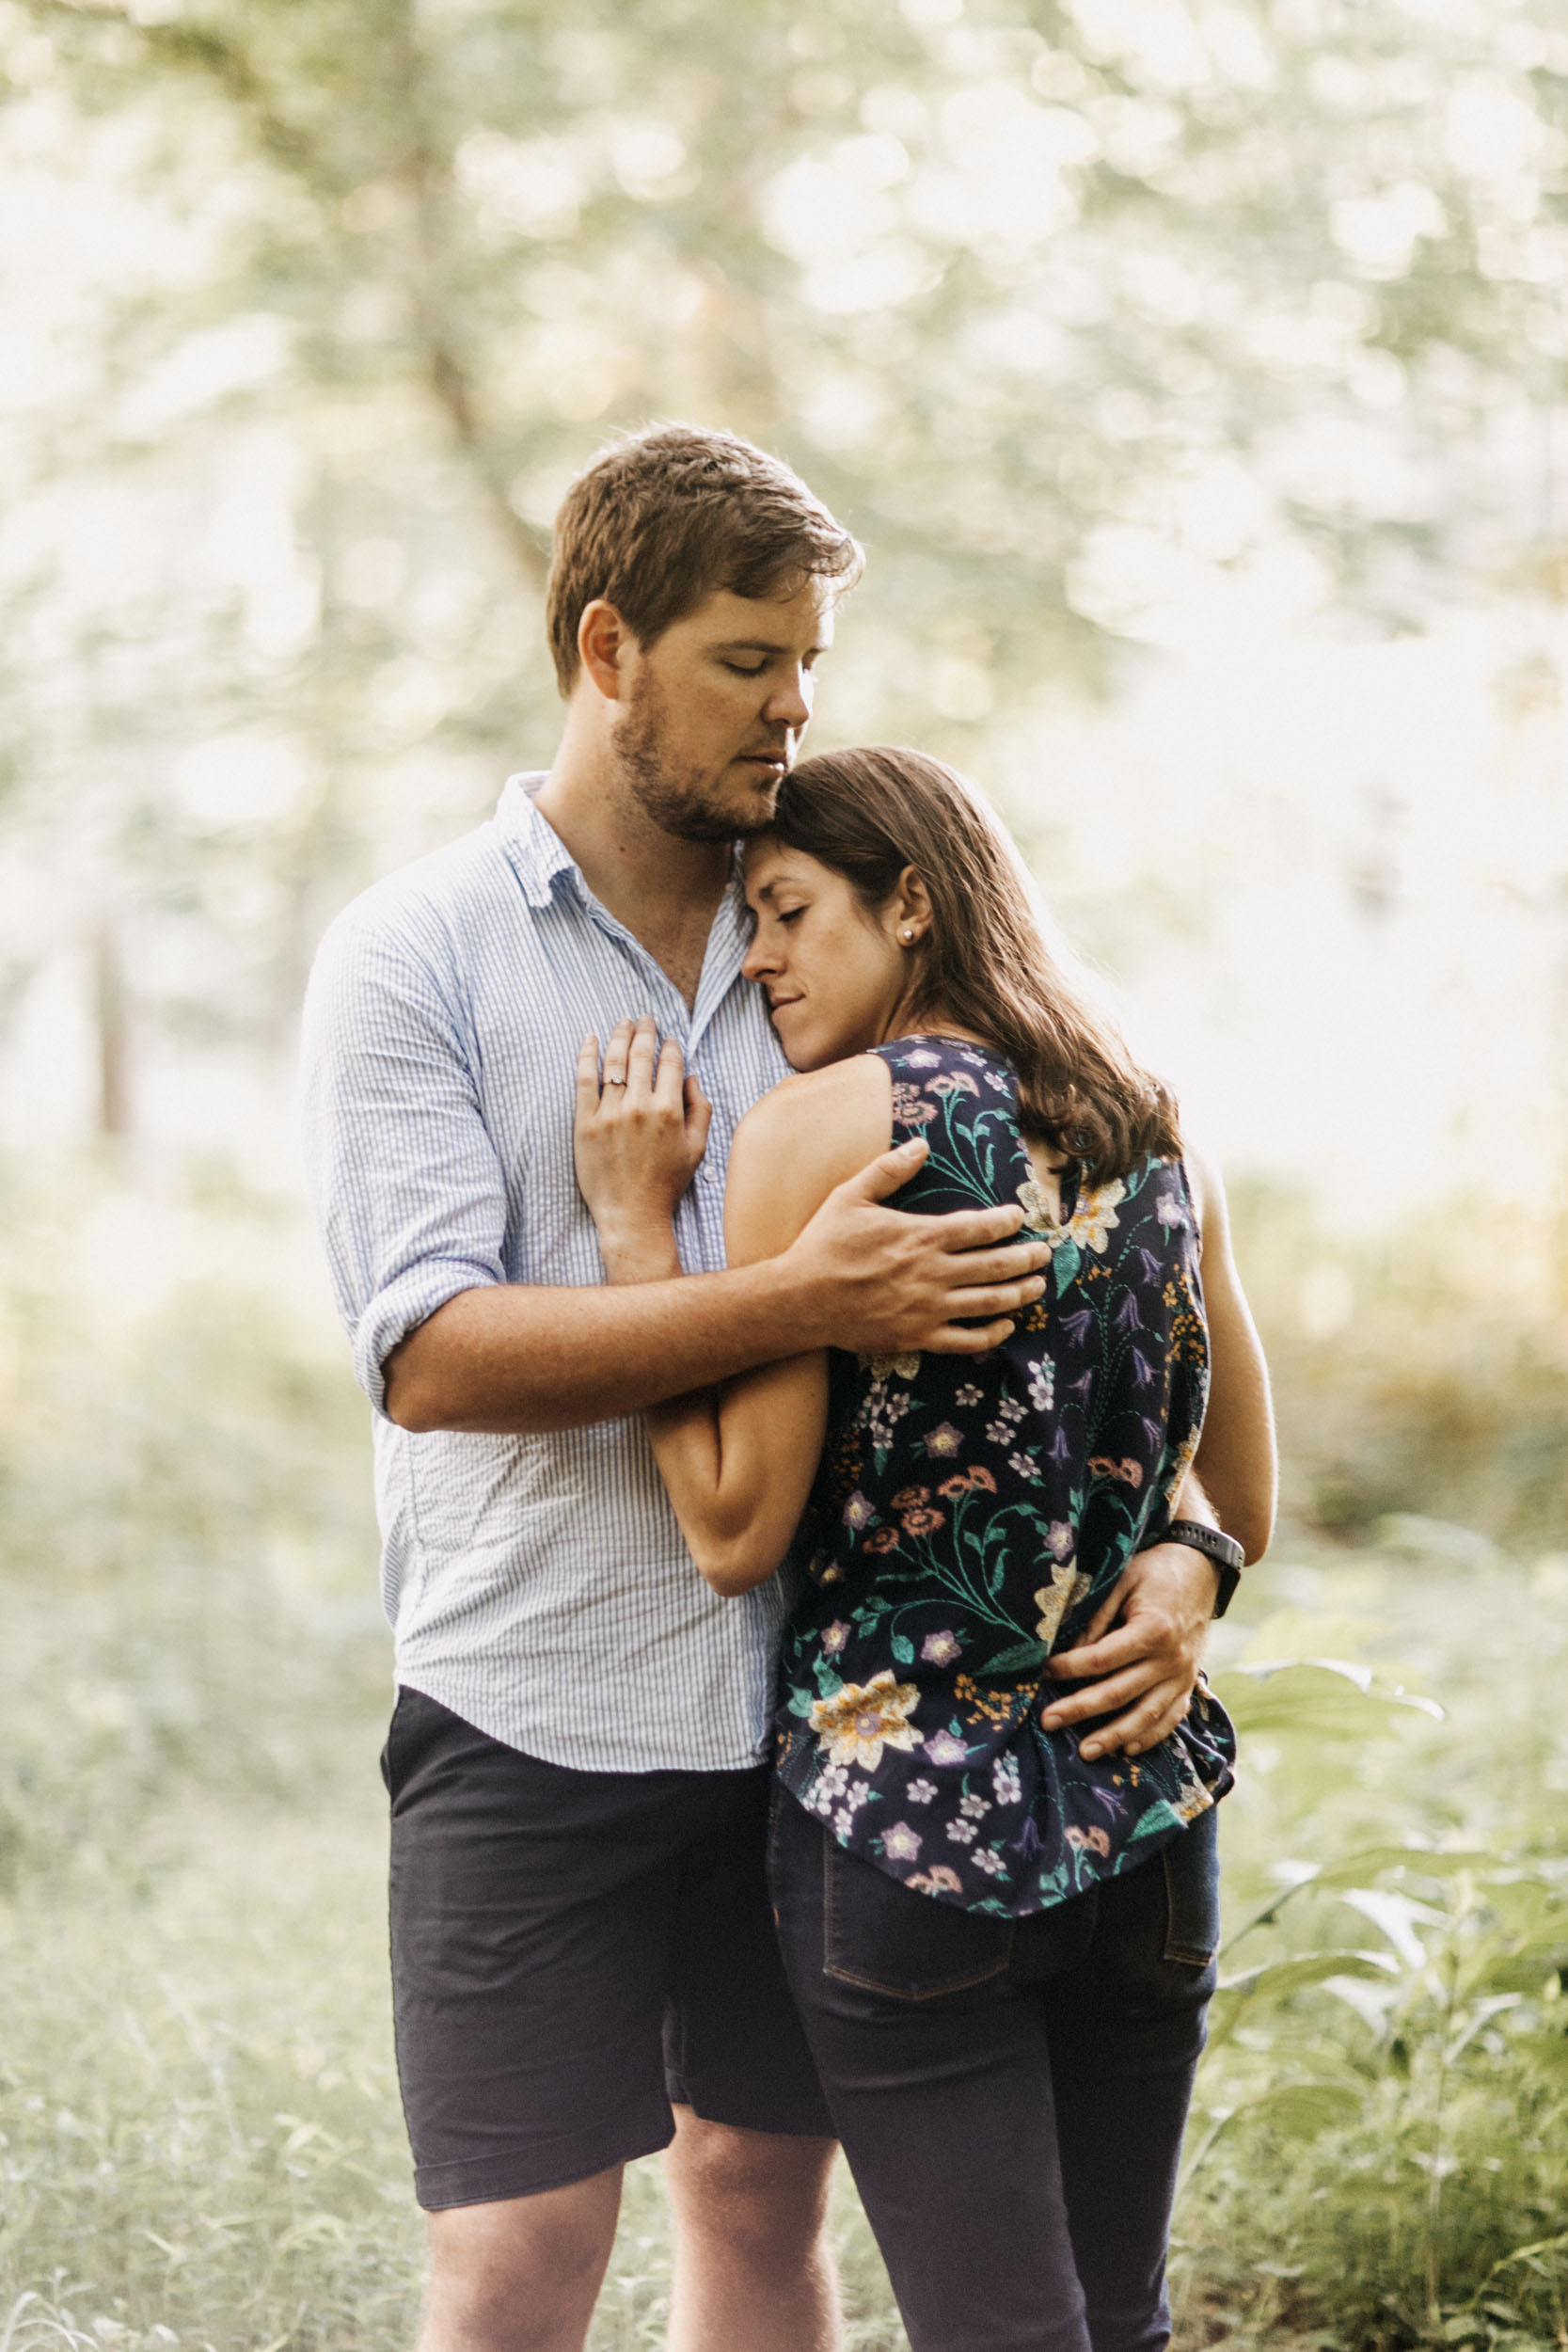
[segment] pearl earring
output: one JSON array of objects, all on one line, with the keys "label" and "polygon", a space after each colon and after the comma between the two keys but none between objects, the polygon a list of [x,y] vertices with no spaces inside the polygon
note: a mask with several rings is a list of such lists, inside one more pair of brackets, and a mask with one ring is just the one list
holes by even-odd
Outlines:
[{"label": "pearl earring", "polygon": [[915,933],[912,929],[905,928],[900,934],[902,944],[908,946],[913,944],[915,937]]}]

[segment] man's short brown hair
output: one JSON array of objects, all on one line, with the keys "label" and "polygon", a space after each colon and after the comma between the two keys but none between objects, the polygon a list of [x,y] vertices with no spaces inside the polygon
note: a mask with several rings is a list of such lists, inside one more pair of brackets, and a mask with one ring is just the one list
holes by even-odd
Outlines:
[{"label": "man's short brown hair", "polygon": [[753,598],[788,596],[812,576],[850,587],[863,564],[861,548],[786,465],[734,435],[666,423],[626,437],[607,448],[573,484],[557,516],[546,601],[548,633],[561,691],[569,694],[580,667],[577,637],[583,610],[596,597],[610,602],[643,649],[710,596],[724,591]]}]

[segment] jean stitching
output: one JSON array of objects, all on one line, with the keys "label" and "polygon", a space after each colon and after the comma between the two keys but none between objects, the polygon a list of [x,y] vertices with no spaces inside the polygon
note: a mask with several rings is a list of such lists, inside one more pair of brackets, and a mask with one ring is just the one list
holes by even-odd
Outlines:
[{"label": "jean stitching", "polygon": [[941,1984],[921,1989],[886,1983],[839,1964],[833,1958],[834,1923],[832,1862],[839,1850],[830,1835],[824,1833],[823,1866],[824,1908],[823,1972],[828,1978],[890,1997],[915,2003],[971,1989],[1005,1973],[1011,1963],[1015,1924],[1006,1921],[1004,1947],[996,1963],[967,1978],[943,1980]]}]

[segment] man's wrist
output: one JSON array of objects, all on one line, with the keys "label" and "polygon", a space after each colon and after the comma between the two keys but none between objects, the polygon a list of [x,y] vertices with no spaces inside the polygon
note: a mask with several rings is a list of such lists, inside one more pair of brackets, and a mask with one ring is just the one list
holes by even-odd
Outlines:
[{"label": "man's wrist", "polygon": [[1189,1518],[1177,1518],[1168,1522],[1164,1540],[1188,1548],[1203,1556],[1213,1568],[1218,1583],[1212,1615],[1216,1618],[1224,1616],[1238,1586],[1245,1558],[1243,1548],[1238,1541],[1214,1528]]}]

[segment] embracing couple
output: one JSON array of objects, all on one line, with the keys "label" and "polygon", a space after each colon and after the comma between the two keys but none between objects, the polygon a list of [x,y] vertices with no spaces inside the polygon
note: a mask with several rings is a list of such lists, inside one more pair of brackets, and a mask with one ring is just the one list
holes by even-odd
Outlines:
[{"label": "embracing couple", "polygon": [[511,781],[489,825],[371,890],[328,932],[307,1014],[311,1183],[359,1376],[375,1407],[377,1488],[399,1691],[383,1765],[391,1796],[391,1931],[398,2067],[432,2252],[423,2352],[578,2352],[610,2258],[625,2164],[664,2148],[676,2257],[669,2342],[681,2352],[830,2352],[842,2339],[823,2220],[834,2141],[843,2143],[916,2352],[1160,2352],[1170,2201],[1216,1947],[1215,1803],[1231,1784],[1232,1732],[1198,1673],[1205,1626],[1268,1537],[1275,1486],[1266,1376],[1230,1258],[1218,1179],[1184,1149],[1173,1099],[1053,961],[1010,843],[970,787],[935,759],[886,748],[795,760],[858,547],[787,468],[735,437],[674,426],[616,444],[568,492],[557,527],[547,620],[567,720],[553,768]]}]

